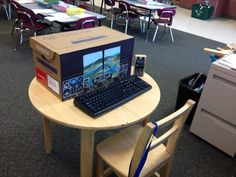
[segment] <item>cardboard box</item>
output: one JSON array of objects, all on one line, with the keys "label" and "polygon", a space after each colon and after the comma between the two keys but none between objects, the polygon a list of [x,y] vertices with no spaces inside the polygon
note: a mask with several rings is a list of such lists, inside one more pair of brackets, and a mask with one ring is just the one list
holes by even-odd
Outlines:
[{"label": "cardboard box", "polygon": [[109,83],[118,78],[122,78],[130,75],[133,55],[134,39],[133,37],[106,27],[99,27],[86,29],[40,36],[30,38],[30,43],[33,53],[33,57],[37,80],[44,86],[50,90],[56,96],[63,101],[74,97],[83,92],[90,91]]}]

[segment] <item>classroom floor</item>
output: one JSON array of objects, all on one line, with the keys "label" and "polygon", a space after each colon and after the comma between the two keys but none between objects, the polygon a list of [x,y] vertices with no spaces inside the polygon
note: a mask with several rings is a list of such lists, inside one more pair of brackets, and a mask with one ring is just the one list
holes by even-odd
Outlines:
[{"label": "classroom floor", "polygon": [[203,20],[197,19],[191,17],[191,10],[182,8],[181,7],[177,7],[177,12],[174,18],[173,27],[174,29],[178,29],[178,30],[190,33],[210,39],[220,42],[227,43],[236,43],[236,20],[232,19],[222,18],[216,18],[207,20]]}]

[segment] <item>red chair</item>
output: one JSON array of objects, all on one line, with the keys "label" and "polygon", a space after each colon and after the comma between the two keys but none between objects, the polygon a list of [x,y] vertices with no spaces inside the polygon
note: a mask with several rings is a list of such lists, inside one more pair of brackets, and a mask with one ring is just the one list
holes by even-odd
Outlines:
[{"label": "red chair", "polygon": [[89,11],[93,11],[93,9],[91,8],[92,7],[85,3],[81,3],[77,6],[79,7]]},{"label": "red chair", "polygon": [[131,9],[129,4],[123,1],[119,1],[119,7],[121,12],[120,13],[120,17],[124,18],[126,22],[125,30],[125,34],[127,34],[127,31],[129,22],[134,20],[135,19],[139,19],[140,23],[141,31],[142,34],[142,26],[141,22],[139,18],[140,17],[136,12]]},{"label": "red chair", "polygon": [[69,24],[65,26],[64,24],[63,29],[63,31],[69,31],[82,29],[91,28],[98,26],[99,22],[97,18],[98,17],[92,16],[91,17],[87,17],[79,19],[75,24]]},{"label": "red chair", "polygon": [[42,17],[37,15],[31,10],[27,8],[17,8],[16,12],[17,16],[17,18],[19,25],[19,32],[20,30],[19,38],[16,45],[16,49],[18,48],[21,43],[22,45],[23,39],[23,32],[26,31],[33,31],[34,36],[36,36],[38,32],[42,31],[46,29],[50,29],[50,33],[51,31],[50,27],[51,25],[44,23]]},{"label": "red chair", "polygon": [[12,10],[12,14],[15,19],[15,22],[14,22],[10,36],[12,37],[14,33],[15,30],[18,30],[16,31],[20,30],[18,21],[17,16],[17,9],[21,8],[25,8],[21,6],[18,2],[14,1],[10,1],[10,5]]},{"label": "red chair", "polygon": [[159,24],[165,25],[164,26],[164,27],[168,26],[172,41],[173,43],[174,41],[172,30],[171,28],[173,20],[173,16],[176,14],[176,10],[174,9],[162,9],[164,10],[159,10],[158,12],[158,16],[160,17],[156,18],[153,18],[152,21],[156,26],[156,29],[153,37],[153,41],[154,43],[157,33]]},{"label": "red chair", "polygon": [[98,19],[96,18],[98,17],[92,16],[90,17],[88,17],[80,19],[76,22],[76,29],[83,29],[96,27],[99,23]]}]

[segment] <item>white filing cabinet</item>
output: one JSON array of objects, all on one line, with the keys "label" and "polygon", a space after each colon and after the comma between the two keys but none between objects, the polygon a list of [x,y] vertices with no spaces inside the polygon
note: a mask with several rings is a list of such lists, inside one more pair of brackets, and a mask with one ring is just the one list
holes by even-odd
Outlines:
[{"label": "white filing cabinet", "polygon": [[197,109],[190,128],[190,131],[208,142],[233,157],[235,156],[236,150],[236,71],[225,65],[222,65],[220,59],[212,64],[209,72],[207,78]]}]

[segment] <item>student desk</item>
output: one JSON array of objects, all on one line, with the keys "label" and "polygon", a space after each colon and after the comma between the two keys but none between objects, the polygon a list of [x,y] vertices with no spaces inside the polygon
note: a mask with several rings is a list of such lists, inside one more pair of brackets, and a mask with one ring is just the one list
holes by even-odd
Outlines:
[{"label": "student desk", "polygon": [[[146,4],[139,2],[136,0],[122,0],[122,1],[127,3],[131,6],[146,10],[148,13],[148,21],[146,37],[146,43],[148,40],[150,28],[151,19],[152,15],[153,12],[164,9],[174,9],[177,7],[174,5],[168,4],[157,2],[156,1],[151,4]],[[104,5],[104,0],[101,1],[100,14],[102,13],[103,3]],[[118,2],[119,2],[119,0],[115,0]]]},{"label": "student desk", "polygon": [[32,104],[39,112],[43,117],[43,124],[44,136],[45,150],[47,154],[51,153],[52,149],[51,131],[50,126],[50,120],[61,125],[73,128],[81,129],[80,142],[80,177],[92,177],[93,169],[94,136],[94,133],[99,130],[108,130],[120,128],[128,126],[137,123],[145,123],[149,121],[149,117],[156,108],[160,100],[160,92],[159,88],[157,84],[148,74],[144,74],[142,78],[152,86],[152,89],[146,92],[140,96],[117,108],[97,118],[93,118],[89,116],[73,105],[73,99],[66,101],[62,102],[45,88],[34,78],[30,84],[28,92],[30,100]]},{"label": "student desk", "polygon": [[[43,15],[46,20],[50,22],[55,22],[59,24],[61,28],[62,32],[65,24],[68,24],[77,22],[79,19],[94,16],[98,18],[100,24],[102,19],[103,20],[106,19],[106,16],[93,12],[86,10],[83,13],[74,15],[69,15],[65,12],[61,12],[56,10],[54,10],[51,8],[44,7],[40,5],[38,4],[40,3],[33,1],[35,0],[17,0],[17,2],[21,4],[24,7],[31,9],[35,14],[39,14]],[[76,7],[76,6],[60,1],[60,3],[64,3],[63,4],[68,6],[69,7]]]}]

